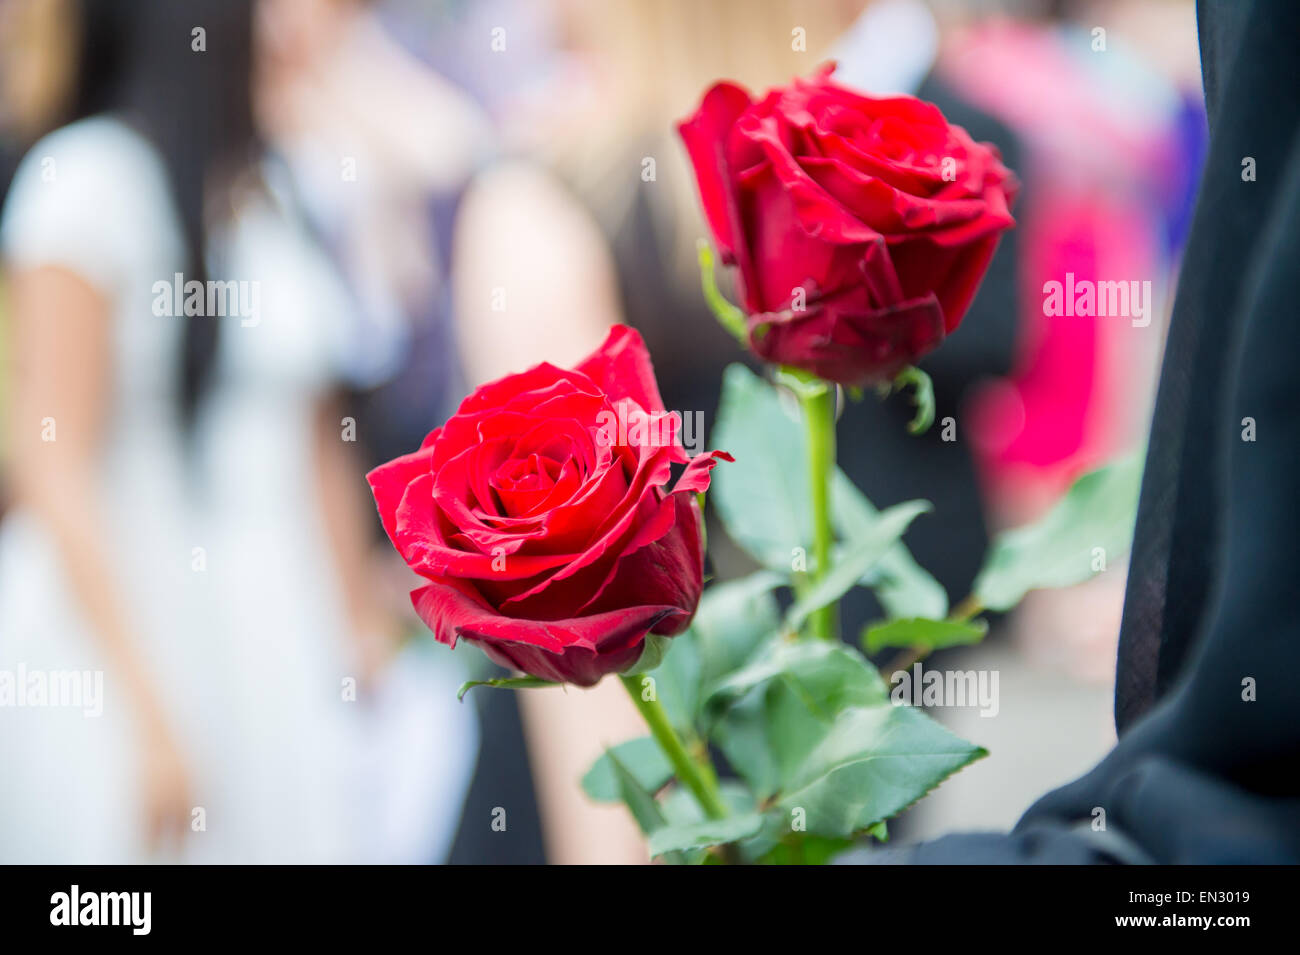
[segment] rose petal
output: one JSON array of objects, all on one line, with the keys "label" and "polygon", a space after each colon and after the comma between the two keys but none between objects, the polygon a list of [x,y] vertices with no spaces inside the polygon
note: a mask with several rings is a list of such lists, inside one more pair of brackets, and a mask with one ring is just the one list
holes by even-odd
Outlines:
[{"label": "rose petal", "polygon": [[694,613],[703,589],[703,540],[699,507],[693,493],[672,493],[662,502],[654,521],[646,525],[628,550],[621,556],[596,594],[582,608],[581,613],[596,613],[640,600],[678,608],[676,613],[668,615],[655,624],[655,632],[673,635],[685,629]]},{"label": "rose petal", "polygon": [[416,478],[430,471],[431,454],[428,450],[429,445],[441,429],[435,429],[426,439],[420,450],[394,459],[371,470],[366,477],[373,494],[383,527],[391,540],[396,544],[396,512],[408,485]]},{"label": "rose petal", "polygon": [[641,655],[645,634],[667,617],[681,611],[671,606],[638,605],[575,619],[547,621],[521,620],[499,614],[461,581],[447,580],[432,583],[410,594],[417,613],[440,642],[454,647],[460,638],[480,646],[497,663],[545,679],[585,686],[593,685],[607,674],[629,668]]},{"label": "rose petal", "polygon": [[604,393],[612,405],[619,399],[630,398],[645,412],[661,412],[665,410],[659,391],[650,356],[640,333],[626,325],[614,325],[600,346],[577,366],[577,370],[590,378]]},{"label": "rose petal", "polygon": [[673,494],[706,492],[710,483],[710,473],[719,459],[734,463],[734,457],[727,452],[715,450],[698,455],[691,460],[674,485]]},{"label": "rose petal", "polygon": [[727,161],[726,146],[730,132],[736,121],[752,103],[746,90],[726,82],[717,84],[707,91],[697,112],[689,119],[680,123],[678,129],[693,165],[707,220],[724,260],[744,265],[745,244],[731,182],[732,172]]}]

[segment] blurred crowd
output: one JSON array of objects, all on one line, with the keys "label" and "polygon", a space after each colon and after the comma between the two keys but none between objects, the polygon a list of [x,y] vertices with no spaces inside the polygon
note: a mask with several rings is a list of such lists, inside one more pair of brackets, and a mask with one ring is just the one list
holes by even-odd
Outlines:
[{"label": "blurred crowd", "polygon": [[[1079,473],[1141,443],[1206,138],[1191,0],[131,0],[0,0],[0,673],[103,673],[102,711],[0,704],[0,861],[644,861],[643,843],[621,808],[590,805],[575,783],[603,746],[644,733],[614,680],[589,691],[455,693],[488,664],[433,644],[406,600],[413,579],[383,538],[362,474],[417,445],[473,385],[546,359],[564,365],[592,349],[612,322],[629,322],[648,340],[667,408],[714,417],[722,368],[744,358],[704,307],[694,256],[703,225],[676,124],[719,77],[760,89],[836,59],[840,81],[873,94],[917,94],[999,150],[1023,182],[1016,220],[959,332],[923,366],[934,379],[939,412],[958,422],[959,466],[936,429],[920,439],[906,435],[907,401],[847,403],[838,428],[843,466],[879,507],[922,496],[936,505],[906,541],[956,600],[968,592],[991,533],[1041,514]],[[1076,589],[1035,595],[979,649],[1041,689],[1044,679],[1083,689],[1047,695],[1020,727],[1004,712],[998,790],[985,801],[1014,802],[1083,768],[1106,741],[1123,568]],[[1150,281],[1149,323],[1045,313],[1043,286],[1069,273],[1078,281]],[[1089,743],[1045,780],[1024,747],[1046,744],[1051,724]],[[747,569],[720,529],[710,526],[711,571],[722,578]],[[998,814],[931,819],[926,829],[1012,820],[1023,803]],[[866,595],[846,608],[848,634],[879,613]]]}]

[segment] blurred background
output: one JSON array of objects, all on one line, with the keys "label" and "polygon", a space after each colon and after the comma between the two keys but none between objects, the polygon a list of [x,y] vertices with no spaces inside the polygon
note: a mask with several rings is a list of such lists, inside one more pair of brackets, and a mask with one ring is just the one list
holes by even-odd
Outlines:
[{"label": "blurred background", "polygon": [[[544,360],[567,364],[594,348],[611,322],[634,324],[649,342],[667,407],[713,419],[722,368],[742,357],[702,304],[694,253],[704,227],[675,125],[719,77],[759,90],[836,59],[839,81],[873,94],[915,93],[1000,151],[1023,182],[1016,218],[961,329],[922,365],[934,379],[939,413],[958,422],[958,441],[906,435],[907,401],[849,403],[838,426],[842,464],[878,507],[925,496],[936,508],[905,540],[956,600],[968,593],[991,533],[1042,514],[1078,474],[1142,443],[1205,141],[1193,0],[131,0],[0,0],[0,674],[101,673],[100,711],[0,698],[0,862],[646,862],[642,840],[621,808],[588,804],[576,782],[602,747],[642,733],[616,682],[588,691],[454,694],[460,682],[487,669],[476,653],[435,646],[406,599],[414,580],[384,540],[362,476],[373,465],[414,448],[475,384]],[[926,663],[1000,673],[999,712],[942,708],[933,714],[993,754],[947,782],[891,829],[896,840],[1011,825],[1037,795],[1085,770],[1112,745],[1111,685],[1126,569],[1116,565],[1081,587],[1033,594],[980,645]],[[1079,279],[1151,282],[1151,323],[1043,315],[1043,283]],[[722,579],[748,569],[719,527],[710,526],[712,572]],[[879,615],[866,593],[844,608],[846,634]]]}]

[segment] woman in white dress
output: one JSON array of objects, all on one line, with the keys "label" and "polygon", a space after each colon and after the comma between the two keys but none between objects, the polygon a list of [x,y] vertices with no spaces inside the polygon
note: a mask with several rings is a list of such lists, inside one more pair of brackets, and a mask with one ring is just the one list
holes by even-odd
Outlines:
[{"label": "woman in white dress", "polygon": [[8,318],[13,331],[10,441],[15,507],[0,526],[0,671],[35,688],[42,676],[63,672],[103,672],[102,715],[34,703],[25,693],[0,712],[0,823],[5,861],[135,861],[147,838],[188,829],[189,781],[174,699],[180,682],[161,673],[189,670],[162,659],[184,644],[171,637],[189,602],[185,490],[180,431],[175,416],[180,323],[153,317],[148,293],[155,278],[184,269],[184,244],[157,156],[140,136],[115,119],[76,122],[42,140],[21,165],[11,188],[0,231],[7,276]]},{"label": "woman in white dress", "polygon": [[[296,224],[275,177],[257,157],[251,112],[252,5],[238,0],[82,2],[86,43],[73,121],[34,145],[13,180],[0,223],[13,363],[10,436],[14,504],[0,531],[0,861],[115,863],[140,861],[315,862],[358,859],[376,822],[359,816],[350,782],[364,750],[353,687],[368,676],[350,638],[372,618],[339,573],[341,536],[324,515],[336,513],[322,469],[339,468],[340,437],[323,441],[318,407],[346,339],[346,294],[325,258]],[[67,681],[60,674],[87,674],[78,700],[37,697],[35,685]],[[467,757],[451,748],[445,776],[465,775]],[[443,730],[471,739],[465,716]],[[444,786],[444,798],[456,802],[457,785]]]}]

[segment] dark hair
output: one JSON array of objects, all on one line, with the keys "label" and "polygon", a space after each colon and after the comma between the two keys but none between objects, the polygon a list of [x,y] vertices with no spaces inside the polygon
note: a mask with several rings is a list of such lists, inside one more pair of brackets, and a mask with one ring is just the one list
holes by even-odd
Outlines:
[{"label": "dark hair", "polygon": [[[73,120],[111,111],[149,139],[163,158],[186,245],[186,278],[206,280],[205,242],[212,208],[233,188],[236,179],[249,168],[256,151],[251,99],[252,43],[252,0],[80,0],[80,54],[72,108]],[[210,318],[186,321],[181,373],[181,410],[185,421],[191,420],[216,355],[219,322]]]}]

